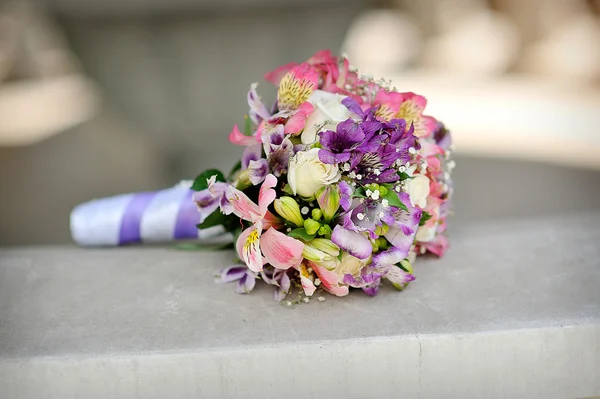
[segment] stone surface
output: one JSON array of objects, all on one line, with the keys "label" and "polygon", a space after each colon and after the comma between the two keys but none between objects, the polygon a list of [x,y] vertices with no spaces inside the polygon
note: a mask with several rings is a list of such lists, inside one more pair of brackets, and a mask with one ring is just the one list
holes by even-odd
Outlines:
[{"label": "stone surface", "polygon": [[422,258],[415,268],[417,279],[404,293],[388,288],[372,299],[356,291],[343,300],[326,295],[327,300],[289,308],[273,301],[271,288],[260,285],[250,296],[235,295],[233,286],[214,284],[210,272],[233,261],[233,252],[187,252],[166,248],[132,248],[88,250],[71,247],[6,248],[0,252],[0,390],[5,398],[139,398],[242,398],[267,397],[313,398],[328,397],[367,398],[418,397],[422,398],[587,397],[600,395],[600,235],[600,212],[575,212],[569,215],[453,225],[452,247],[444,259]]}]

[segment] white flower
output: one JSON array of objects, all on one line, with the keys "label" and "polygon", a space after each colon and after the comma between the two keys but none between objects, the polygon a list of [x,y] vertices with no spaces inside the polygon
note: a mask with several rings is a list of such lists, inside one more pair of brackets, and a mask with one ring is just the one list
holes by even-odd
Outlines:
[{"label": "white flower", "polygon": [[308,100],[315,108],[312,114],[307,120],[301,136],[301,140],[303,144],[313,144],[317,139],[317,133],[327,130],[335,130],[339,123],[348,119],[353,114],[341,103],[345,96],[327,92],[320,90],[316,90],[311,95]]},{"label": "white flower", "polygon": [[426,207],[427,203],[427,198],[430,193],[430,181],[428,177],[424,175],[418,174],[414,178],[406,180],[406,191],[408,192],[412,206],[417,206],[422,209]]},{"label": "white flower", "polygon": [[341,174],[337,165],[324,164],[318,157],[319,148],[314,148],[310,150],[299,152],[290,159],[288,170],[288,182],[294,194],[297,194],[303,197],[311,197],[323,186],[332,184],[340,180]]},{"label": "white flower", "polygon": [[417,242],[429,242],[433,240],[436,235],[436,227],[435,225],[431,227],[421,226],[420,226],[417,233],[416,238]]}]

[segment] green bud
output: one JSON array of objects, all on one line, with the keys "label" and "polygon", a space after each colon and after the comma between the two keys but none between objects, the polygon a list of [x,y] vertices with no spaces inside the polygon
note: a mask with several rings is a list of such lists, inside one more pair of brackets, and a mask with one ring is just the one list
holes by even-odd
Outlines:
[{"label": "green bud", "polygon": [[320,221],[323,215],[322,211],[319,209],[316,208],[311,211],[312,220],[313,219],[317,221]]},{"label": "green bud", "polygon": [[309,235],[311,235],[316,234],[320,227],[320,223],[312,219],[306,219],[303,224],[306,231]]},{"label": "green bud", "polygon": [[387,249],[389,246],[389,244],[387,240],[383,237],[380,237],[376,240],[378,241],[378,245],[380,249]]},{"label": "green bud", "polygon": [[323,225],[319,228],[318,233],[318,235],[321,236],[328,238],[330,238],[332,233],[332,230],[330,226],[328,225]]},{"label": "green bud", "polygon": [[340,254],[340,248],[334,243],[331,240],[323,238],[314,238],[308,245],[309,245],[331,256],[336,257]]},{"label": "green bud", "polygon": [[331,256],[324,252],[317,249],[312,246],[307,244],[308,245],[304,245],[302,256],[306,259],[315,262],[321,262],[332,258]]},{"label": "green bud", "polygon": [[411,263],[407,260],[409,259],[405,259],[400,262],[400,264],[401,268],[410,274],[413,274],[413,269]]},{"label": "green bud", "polygon": [[304,220],[301,214],[299,206],[297,202],[293,198],[286,196],[282,196],[282,197],[274,201],[274,206],[277,213],[286,220],[294,224],[299,227],[302,227],[304,224]]},{"label": "green bud", "polygon": [[329,185],[330,186],[325,186],[318,190],[316,194],[316,198],[323,213],[324,218],[326,222],[330,221],[338,210],[340,206],[340,198],[339,191],[337,186]]},{"label": "green bud", "polygon": [[377,252],[379,249],[379,244],[378,240],[370,240],[372,246],[373,252]]},{"label": "green bud", "polygon": [[377,226],[375,232],[378,236],[382,236],[386,234],[389,230],[389,226],[385,224],[380,225],[382,226]]},{"label": "green bud", "polygon": [[379,188],[380,194],[382,197],[386,195],[389,191],[387,188],[382,185],[380,185]]}]

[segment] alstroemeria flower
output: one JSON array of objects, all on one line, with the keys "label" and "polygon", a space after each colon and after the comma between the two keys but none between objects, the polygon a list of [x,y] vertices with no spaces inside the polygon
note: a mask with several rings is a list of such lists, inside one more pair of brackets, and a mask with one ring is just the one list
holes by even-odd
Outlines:
[{"label": "alstroemeria flower", "polygon": [[411,93],[402,93],[403,99],[402,103],[396,117],[404,119],[409,125],[413,123],[415,132],[413,133],[418,137],[427,137],[431,135],[436,127],[437,121],[431,117],[422,115],[427,103],[425,97]]},{"label": "alstroemeria flower", "polygon": [[349,161],[351,156],[351,151],[355,149],[360,144],[365,140],[365,135],[360,125],[351,119],[347,120],[338,124],[335,132],[329,130],[320,133],[322,149],[319,152],[319,157],[321,161],[327,164],[336,164]]},{"label": "alstroemeria flower", "polygon": [[247,96],[249,108],[249,115],[251,119],[255,125],[259,125],[264,119],[268,119],[270,116],[270,114],[256,90],[258,83],[253,83],[249,91]]},{"label": "alstroemeria flower", "polygon": [[336,225],[332,233],[331,241],[335,243],[336,245],[350,254],[360,259],[368,259],[372,252],[372,246],[368,238],[363,234],[353,230],[347,229],[340,225]]},{"label": "alstroemeria flower", "polygon": [[307,101],[311,94],[317,89],[318,83],[318,74],[316,70],[307,63],[303,63],[289,71],[281,80],[277,95],[277,102],[279,110],[295,110],[299,108],[301,104]]},{"label": "alstroemeria flower", "polygon": [[382,88],[377,93],[373,102],[373,106],[377,107],[377,111],[375,112],[375,116],[379,119],[383,121],[389,121],[395,118],[399,111],[402,103],[403,98],[402,94],[395,92],[391,92]]},{"label": "alstroemeria flower", "polygon": [[407,254],[414,241],[420,221],[422,213],[421,209],[420,209],[411,205],[409,197],[407,193],[402,192],[398,195],[400,200],[407,208],[408,212],[398,208],[394,214],[394,224],[390,226],[389,231],[385,234],[385,238],[395,247],[401,250]]},{"label": "alstroemeria flower", "polygon": [[216,182],[216,176],[212,176],[208,180],[207,178],[208,188],[202,191],[194,192],[192,197],[196,204],[200,213],[200,218],[199,223],[204,222],[207,217],[217,210],[217,208],[228,209],[229,204],[225,197],[225,193],[229,184],[221,182]]},{"label": "alstroemeria flower", "polygon": [[240,294],[244,294],[249,293],[253,290],[256,282],[257,276],[254,272],[250,270],[245,266],[236,265],[217,271],[217,278],[218,276],[217,282],[222,283],[227,283],[231,282],[238,281],[236,288],[236,292]]},{"label": "alstroemeria flower", "polygon": [[252,226],[244,230],[240,235],[235,246],[239,256],[251,270],[257,272],[261,271],[264,263],[268,263],[279,269],[285,269],[298,266],[302,260],[302,253],[304,245],[301,241],[289,237],[272,227],[279,224],[280,220],[268,210],[268,206],[274,201],[276,194],[274,188],[278,182],[274,175],[268,174],[259,191],[258,205],[254,203],[242,192],[231,186],[227,187],[226,196],[232,207],[232,213],[244,220],[251,222]]}]

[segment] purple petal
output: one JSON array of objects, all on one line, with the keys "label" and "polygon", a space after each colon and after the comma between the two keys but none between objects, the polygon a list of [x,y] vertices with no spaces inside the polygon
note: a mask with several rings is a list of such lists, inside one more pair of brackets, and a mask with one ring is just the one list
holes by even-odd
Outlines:
[{"label": "purple petal", "polygon": [[360,259],[366,259],[372,254],[372,246],[369,240],[361,234],[346,229],[339,225],[337,225],[333,231],[331,240],[342,249],[345,250],[352,255]]},{"label": "purple petal", "polygon": [[362,118],[365,114],[361,107],[360,106],[355,100],[350,97],[347,97],[342,100],[342,104],[350,111],[359,116]]},{"label": "purple petal", "polygon": [[222,283],[227,283],[239,280],[245,276],[248,269],[244,266],[235,265],[221,270],[217,272],[219,279],[216,281]]},{"label": "purple petal", "polygon": [[337,129],[337,139],[339,143],[345,146],[350,146],[361,142],[365,139],[365,135],[361,128],[361,126],[350,118],[338,124]]},{"label": "purple petal", "polygon": [[370,296],[376,296],[378,292],[379,288],[379,283],[369,286],[365,287],[362,288],[365,293]]},{"label": "purple petal", "polygon": [[400,250],[404,253],[404,251],[407,255],[414,241],[414,234],[408,235],[405,234],[400,227],[396,226],[391,226],[388,231],[385,237],[392,245]]},{"label": "purple petal", "polygon": [[348,209],[350,209],[352,199],[352,195],[353,191],[349,184],[345,181],[343,180],[339,183],[340,195],[340,205],[344,211],[348,211]]},{"label": "purple petal", "polygon": [[236,288],[236,292],[239,294],[243,294],[250,293],[253,289],[256,283],[256,279],[255,277],[250,270],[247,270],[246,274],[240,279],[238,284]]},{"label": "purple petal", "polygon": [[208,189],[206,189],[199,192],[193,192],[193,199],[196,203],[200,214],[200,218],[199,223],[202,223],[209,216],[218,209],[220,200],[216,198],[210,193]]},{"label": "purple petal", "polygon": [[334,154],[330,151],[326,149],[320,149],[318,154],[320,161],[326,164],[335,164],[336,162],[336,158]]},{"label": "purple petal", "polygon": [[253,83],[248,93],[247,100],[248,98],[248,104],[250,109],[249,114],[253,122],[257,125],[264,119],[269,118],[270,114],[261,100],[256,91],[257,83]]},{"label": "purple petal", "polygon": [[393,247],[388,250],[381,252],[373,256],[372,263],[374,267],[382,267],[387,266],[394,265],[405,259],[408,255],[409,251],[401,248]]},{"label": "purple petal", "polygon": [[402,285],[410,282],[416,279],[413,275],[406,272],[400,268],[396,266],[391,266],[385,276],[388,280],[394,284]]},{"label": "purple petal", "polygon": [[319,133],[320,139],[319,141],[323,147],[329,148],[334,146],[336,142],[337,134],[336,132],[328,130],[329,131],[324,131]]},{"label": "purple petal", "polygon": [[242,169],[247,169],[250,161],[255,161],[261,158],[262,152],[262,147],[260,143],[255,144],[257,145],[252,145],[245,148],[243,152],[241,161],[242,163]]},{"label": "purple petal", "polygon": [[250,182],[254,185],[258,185],[264,181],[269,171],[269,164],[266,159],[262,159],[255,161],[250,161],[248,168],[249,174],[249,178]]}]

